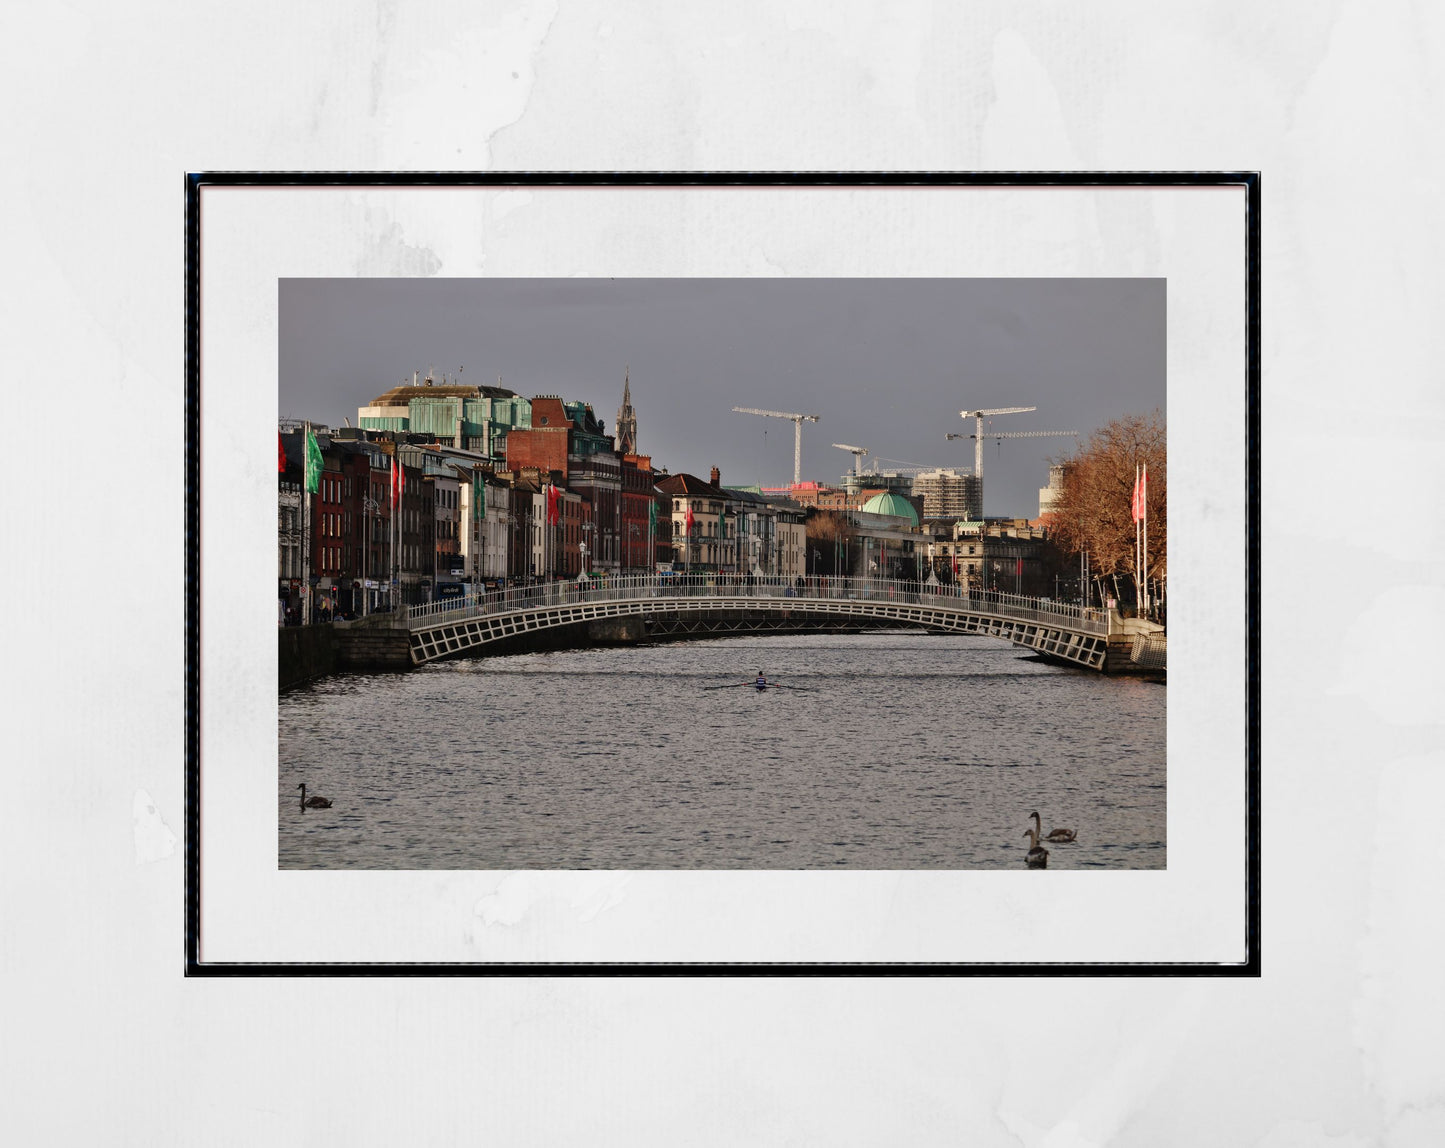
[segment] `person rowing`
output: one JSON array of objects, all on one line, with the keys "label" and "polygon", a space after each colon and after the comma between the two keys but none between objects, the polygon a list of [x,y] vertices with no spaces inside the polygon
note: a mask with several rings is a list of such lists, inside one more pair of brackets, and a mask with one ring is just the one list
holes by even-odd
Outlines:
[{"label": "person rowing", "polygon": [[753,680],[721,685],[706,686],[702,688],[711,690],[744,687],[753,687],[761,691],[771,688],[781,688],[799,690],[806,690],[807,687],[796,686],[769,680],[761,669]]}]

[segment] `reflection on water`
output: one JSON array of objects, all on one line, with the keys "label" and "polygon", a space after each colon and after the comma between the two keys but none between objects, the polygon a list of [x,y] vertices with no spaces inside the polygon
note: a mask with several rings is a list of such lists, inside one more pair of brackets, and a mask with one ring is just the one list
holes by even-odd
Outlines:
[{"label": "reflection on water", "polygon": [[[636,648],[583,650],[438,663],[405,675],[339,676],[282,695],[280,702],[279,859],[282,868],[527,869],[1023,869],[1029,812],[1039,809],[1045,827],[1075,827],[1078,843],[1050,846],[1049,869],[1165,867],[1165,687],[1048,666],[994,639],[892,632],[872,635],[744,638]],[[750,679],[759,671],[798,689],[704,688]],[[334,800],[332,809],[300,811],[296,785]]]}]

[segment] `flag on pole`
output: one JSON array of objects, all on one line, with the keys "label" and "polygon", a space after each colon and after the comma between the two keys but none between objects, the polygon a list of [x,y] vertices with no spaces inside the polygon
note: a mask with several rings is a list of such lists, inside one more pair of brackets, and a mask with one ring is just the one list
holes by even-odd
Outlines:
[{"label": "flag on pole", "polygon": [[549,525],[556,525],[559,518],[559,492],[556,484],[549,484],[547,490],[546,514]]},{"label": "flag on pole", "polygon": [[657,522],[657,506],[655,500],[649,500],[648,509],[648,528],[650,532],[655,531]]},{"label": "flag on pole", "polygon": [[1022,577],[1023,569],[1023,561],[1020,556],[1016,561],[1016,576]]},{"label": "flag on pole", "polygon": [[316,437],[309,427],[306,430],[305,457],[305,468],[304,472],[305,488],[309,493],[315,493],[319,491],[319,481],[323,466],[323,461]]},{"label": "flag on pole", "polygon": [[286,460],[283,441],[280,433],[278,430],[278,473],[286,471]]},{"label": "flag on pole", "polygon": [[474,521],[481,521],[485,519],[485,484],[480,470],[473,470],[473,499]]},{"label": "flag on pole", "polygon": [[720,510],[719,517],[719,539],[726,539],[726,516],[727,510],[725,506]]},{"label": "flag on pole", "polygon": [[1132,505],[1132,515],[1133,521],[1138,522],[1144,517],[1144,508],[1146,496],[1147,474],[1147,465],[1142,470],[1136,473],[1136,481],[1133,488]]},{"label": "flag on pole", "polygon": [[394,455],[392,471],[392,503],[394,508],[399,505],[404,494],[405,480],[404,467],[398,455]]},{"label": "flag on pole", "polygon": [[685,536],[691,537],[693,531],[694,521],[694,516],[691,503],[688,503],[685,519]]}]

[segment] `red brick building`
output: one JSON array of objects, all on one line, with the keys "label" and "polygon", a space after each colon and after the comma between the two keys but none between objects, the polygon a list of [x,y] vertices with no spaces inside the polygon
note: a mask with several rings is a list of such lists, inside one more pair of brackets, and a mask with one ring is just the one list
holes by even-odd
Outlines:
[{"label": "red brick building", "polygon": [[507,465],[513,473],[532,468],[551,473],[557,483],[591,504],[586,519],[595,529],[588,533],[589,569],[619,570],[624,537],[621,459],[589,404],[578,402],[566,402],[554,394],[533,397],[531,429],[513,429],[507,438]]},{"label": "red brick building", "polygon": [[[620,479],[621,495],[619,536],[620,568],[625,572],[641,573],[654,571],[659,549],[658,533],[667,517],[665,504],[659,502],[655,486],[656,477],[652,469],[650,457],[624,453],[621,457]],[[657,528],[649,532],[650,506],[656,506]],[[670,530],[667,537],[670,545]]]}]

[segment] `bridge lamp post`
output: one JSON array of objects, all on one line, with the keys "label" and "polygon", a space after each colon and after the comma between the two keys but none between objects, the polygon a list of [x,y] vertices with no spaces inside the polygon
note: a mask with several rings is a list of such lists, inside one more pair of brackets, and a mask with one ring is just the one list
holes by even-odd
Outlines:
[{"label": "bridge lamp post", "polygon": [[372,590],[370,584],[374,570],[371,550],[372,532],[372,519],[374,514],[379,525],[380,519],[380,504],[374,499],[363,496],[363,509],[366,526],[366,536],[363,567],[363,616],[368,616]]}]

